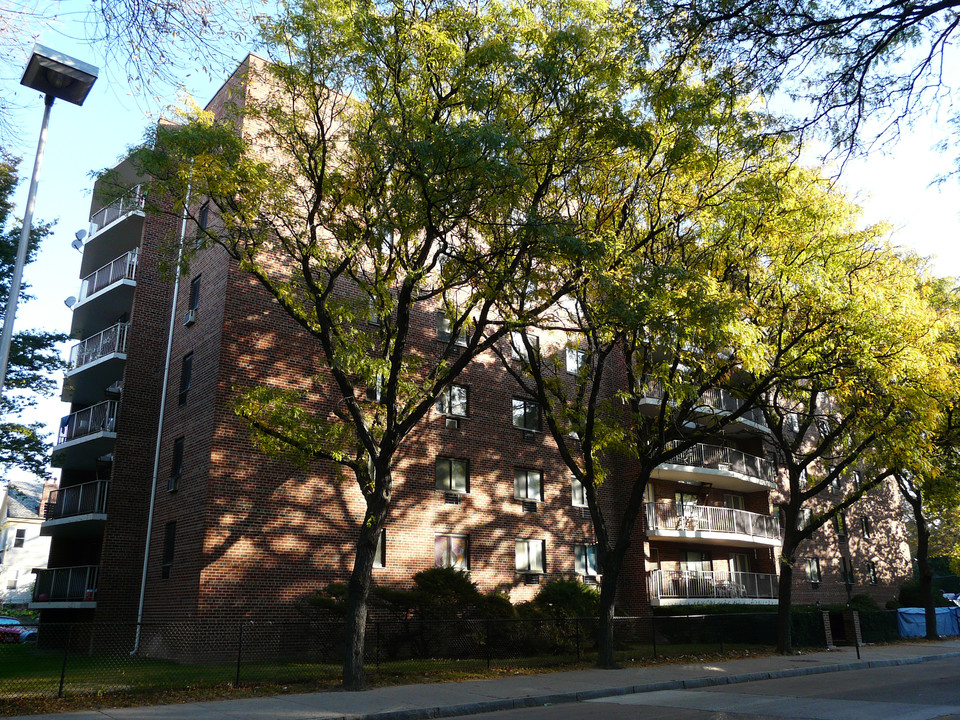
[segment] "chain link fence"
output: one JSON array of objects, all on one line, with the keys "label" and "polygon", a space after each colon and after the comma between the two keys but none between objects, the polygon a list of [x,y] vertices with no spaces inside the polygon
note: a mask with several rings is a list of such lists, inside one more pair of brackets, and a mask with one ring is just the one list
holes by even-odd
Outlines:
[{"label": "chain link fence", "polygon": [[[228,623],[192,622],[125,624],[41,624],[36,642],[0,645],[0,703],[5,699],[56,698],[83,695],[99,697],[246,685],[309,688],[334,687],[340,679],[346,639],[343,622],[290,622],[248,621]],[[536,668],[592,661],[596,656],[598,621],[594,618],[384,620],[368,622],[364,662],[371,679],[463,678],[493,668]],[[613,628],[618,656],[625,661],[774,645],[776,641],[776,616],[773,612],[720,615],[617,617]],[[794,620],[797,645],[822,645],[824,637],[820,615]],[[889,619],[876,617],[866,624],[864,642],[888,639],[890,627],[896,628],[895,613]]]}]

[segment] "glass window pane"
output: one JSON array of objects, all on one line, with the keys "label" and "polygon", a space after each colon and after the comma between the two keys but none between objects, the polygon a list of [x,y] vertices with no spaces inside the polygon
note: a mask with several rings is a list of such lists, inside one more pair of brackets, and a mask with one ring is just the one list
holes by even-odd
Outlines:
[{"label": "glass window pane", "polygon": [[450,461],[445,458],[438,458],[436,464],[436,489],[442,491],[450,489],[451,478],[450,467]]},{"label": "glass window pane", "polygon": [[527,541],[523,540],[517,540],[515,551],[516,569],[519,571],[525,571],[529,568],[527,549]]},{"label": "glass window pane", "polygon": [[574,545],[575,574],[586,575],[586,560],[585,556],[586,546],[582,545]]},{"label": "glass window pane", "polygon": [[451,489],[461,492],[467,492],[467,465],[466,461],[460,460],[453,460],[451,463],[451,479],[450,481]]},{"label": "glass window pane", "polygon": [[531,470],[526,472],[527,478],[527,498],[533,500],[541,500],[542,498],[541,472]]}]

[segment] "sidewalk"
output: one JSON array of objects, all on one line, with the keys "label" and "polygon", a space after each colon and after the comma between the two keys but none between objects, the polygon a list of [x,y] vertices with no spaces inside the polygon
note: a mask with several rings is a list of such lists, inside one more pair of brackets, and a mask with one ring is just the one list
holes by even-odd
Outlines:
[{"label": "sidewalk", "polygon": [[330,692],[171,705],[91,710],[61,714],[22,716],[34,720],[179,720],[187,717],[196,720],[419,720],[568,702],[658,690],[679,689],[839,671],[908,664],[950,657],[960,657],[960,637],[936,642],[904,642],[893,645],[862,647],[859,662],[854,647],[812,652],[790,657],[776,656],[742,659],[706,664],[669,664],[613,670],[584,670],[508,677],[499,679],[380,688],[356,693]]}]

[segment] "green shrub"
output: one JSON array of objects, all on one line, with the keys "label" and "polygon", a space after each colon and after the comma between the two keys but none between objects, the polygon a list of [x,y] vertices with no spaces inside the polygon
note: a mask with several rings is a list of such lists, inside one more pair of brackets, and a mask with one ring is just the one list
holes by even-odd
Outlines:
[{"label": "green shrub", "polygon": [[[899,602],[901,607],[923,607],[924,605],[919,580],[912,580],[903,584],[900,589],[899,596]],[[948,607],[953,604],[942,597],[941,591],[935,581],[933,588],[934,604],[935,607]]]},{"label": "green shrub", "polygon": [[596,588],[574,580],[561,579],[550,581],[540,589],[533,601],[533,605],[543,611],[543,616],[562,617],[596,617],[599,611],[599,604],[600,594]]}]

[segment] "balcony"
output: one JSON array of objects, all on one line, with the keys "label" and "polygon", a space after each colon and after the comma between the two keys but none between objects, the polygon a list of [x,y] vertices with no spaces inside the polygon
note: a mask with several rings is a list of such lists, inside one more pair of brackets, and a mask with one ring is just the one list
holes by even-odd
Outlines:
[{"label": "balcony", "polygon": [[[710,388],[699,399],[699,404],[692,410],[702,420],[720,415],[729,415],[743,408],[744,402],[725,389]],[[730,429],[742,428],[754,431],[767,432],[768,428],[762,412],[759,408],[751,408],[730,425]],[[655,380],[650,380],[644,388],[644,398],[660,401],[664,395],[664,390],[661,384]]]},{"label": "balcony", "polygon": [[34,569],[37,577],[30,607],[35,609],[54,608],[92,608],[96,606],[96,598],[98,574],[98,565],[45,569]]},{"label": "balcony", "polygon": [[107,517],[107,501],[109,482],[101,480],[57,489],[51,493],[45,512],[45,521],[41,527],[41,535],[80,536],[98,531]]},{"label": "balcony", "polygon": [[781,529],[775,517],[730,508],[696,505],[679,505],[669,502],[646,503],[647,534],[650,539],[681,539],[688,544],[722,544],[728,546],[753,547],[773,547],[782,545]]},{"label": "balcony", "polygon": [[117,316],[131,309],[134,290],[136,286],[136,277],[138,261],[138,250],[132,250],[114,259],[83,278],[77,302],[74,306],[73,328],[85,334],[91,334],[106,327],[105,318],[110,318],[110,322],[115,322]]},{"label": "balcony", "polygon": [[109,452],[112,448],[116,435],[115,429],[119,403],[113,400],[108,400],[68,415],[62,419],[52,462],[55,467],[86,468],[95,468],[97,458]]},{"label": "balcony", "polygon": [[685,483],[706,483],[718,488],[749,492],[765,489],[775,489],[777,479],[777,466],[769,461],[733,448],[704,444],[696,444],[657,467],[653,473],[653,477]]},{"label": "balcony", "polygon": [[729,603],[774,604],[778,595],[778,578],[776,574],[698,570],[654,570],[648,574],[648,587],[652,605],[661,605],[692,604]]},{"label": "balcony", "polygon": [[109,204],[101,208],[90,217],[90,235],[92,236],[103,229],[133,212],[143,212],[146,189],[146,185],[136,185],[123,195]]},{"label": "balcony", "polygon": [[87,404],[103,397],[103,389],[122,378],[123,364],[126,358],[126,341],[129,324],[119,323],[82,341],[71,348],[68,367],[61,398],[65,402],[73,402]]}]

